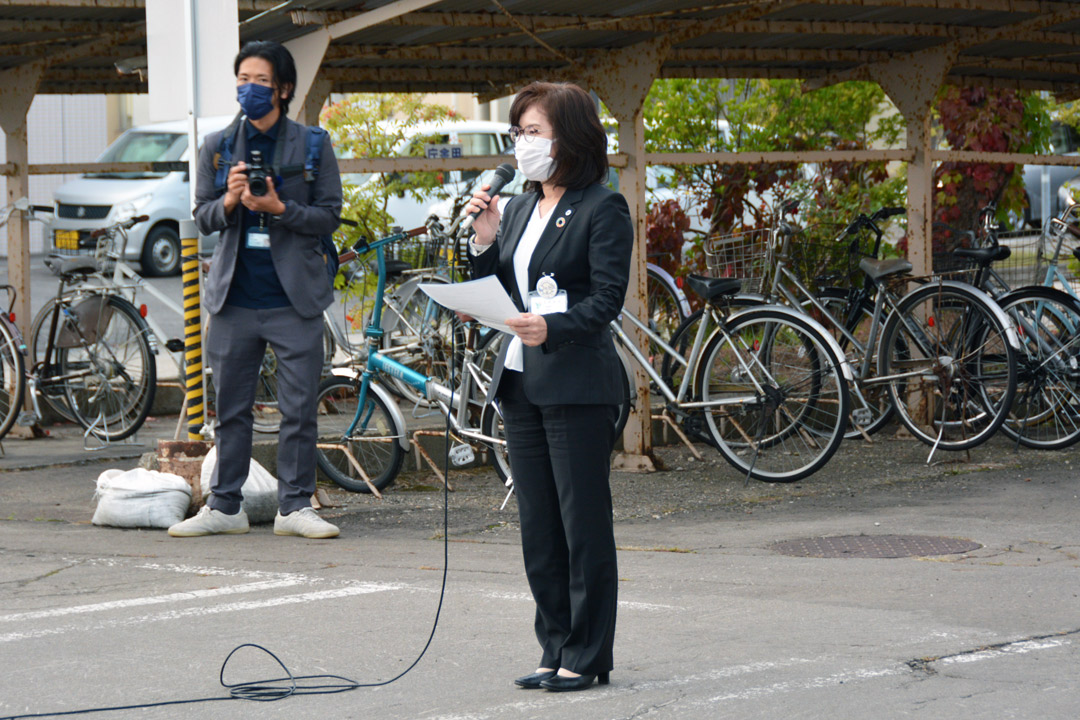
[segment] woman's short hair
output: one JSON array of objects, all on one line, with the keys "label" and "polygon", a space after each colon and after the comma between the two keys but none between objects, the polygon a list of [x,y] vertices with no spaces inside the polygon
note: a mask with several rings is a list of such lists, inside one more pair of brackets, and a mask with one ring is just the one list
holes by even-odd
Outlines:
[{"label": "woman's short hair", "polygon": [[279,43],[272,41],[248,41],[241,49],[234,62],[234,75],[238,75],[240,66],[243,61],[251,57],[258,57],[269,62],[273,70],[273,83],[276,90],[281,91],[288,87],[288,96],[280,101],[281,114],[287,115],[289,104],[295,93],[297,81],[297,72],[293,57],[288,49]]},{"label": "woman's short hair", "polygon": [[552,125],[555,142],[555,167],[549,183],[572,189],[582,189],[593,184],[607,181],[608,171],[607,148],[607,136],[601,124],[593,98],[579,86],[569,83],[533,82],[518,93],[510,109],[510,123],[519,126],[522,114],[533,105],[538,105]]}]

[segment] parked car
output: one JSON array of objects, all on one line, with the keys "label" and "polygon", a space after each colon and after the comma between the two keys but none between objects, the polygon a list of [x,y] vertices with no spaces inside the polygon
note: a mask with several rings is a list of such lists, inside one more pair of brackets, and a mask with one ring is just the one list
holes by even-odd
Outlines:
[{"label": "parked car", "polygon": [[[179,220],[190,217],[188,171],[88,173],[57,188],[54,193],[55,216],[52,228],[54,250],[62,255],[91,252],[94,245],[89,232],[112,224],[125,215],[148,215],[150,220],[135,225],[129,232],[125,258],[140,262],[143,275],[154,276],[177,274],[180,268]],[[136,127],[126,131],[103,152],[97,162],[187,161],[188,157],[188,126],[185,120]],[[233,116],[203,118],[198,125],[200,140],[208,133],[226,128]]]},{"label": "parked car", "polygon": [[[1042,178],[1044,166],[1049,173],[1050,189],[1050,215],[1054,216],[1073,203],[1069,190],[1061,190],[1064,183],[1069,182],[1069,187],[1075,187],[1080,184],[1076,167],[1058,166],[1025,165],[1024,170],[1024,184],[1027,206],[1024,210],[1022,220],[1025,225],[1040,227],[1047,218],[1042,218]],[[1051,141],[1051,153],[1058,155],[1077,155],[1080,150],[1080,134],[1071,126],[1055,121],[1052,126]],[[1020,219],[1018,216],[1011,224],[1015,227]]]},{"label": "parked car", "polygon": [[[407,136],[393,152],[397,157],[424,156],[424,146],[459,146],[460,156],[497,155],[513,153],[508,124],[489,121],[448,121],[444,123],[425,123],[409,128]],[[405,191],[389,197],[386,210],[393,219],[393,224],[405,228],[422,226],[431,213],[432,205],[439,205],[469,190],[485,171],[475,170],[471,171],[451,170],[442,173],[442,183],[427,197],[419,198]],[[351,173],[343,175],[343,181],[359,187],[369,183],[384,183],[388,178],[376,173]],[[409,175],[394,175],[390,176],[408,183]]]}]

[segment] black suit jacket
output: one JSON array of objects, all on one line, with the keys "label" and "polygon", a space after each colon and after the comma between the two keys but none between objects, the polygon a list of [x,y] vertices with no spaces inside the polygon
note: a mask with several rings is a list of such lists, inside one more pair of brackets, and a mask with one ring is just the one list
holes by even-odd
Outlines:
[{"label": "black suit jacket", "polygon": [[[524,347],[523,379],[526,396],[535,405],[580,404],[616,404],[623,401],[627,389],[620,383],[619,363],[608,324],[620,314],[627,288],[635,231],[623,196],[597,183],[582,190],[567,190],[556,206],[531,258],[528,285],[531,292],[542,275],[552,275],[561,290],[567,290],[568,311],[544,315],[548,330],[547,341],[539,347]],[[495,274],[520,310],[525,311],[528,300],[520,297],[513,269],[513,254],[539,198],[539,193],[528,193],[512,198],[504,211],[494,246],[471,259],[474,278]],[[504,342],[489,396],[496,394],[508,341]]]}]

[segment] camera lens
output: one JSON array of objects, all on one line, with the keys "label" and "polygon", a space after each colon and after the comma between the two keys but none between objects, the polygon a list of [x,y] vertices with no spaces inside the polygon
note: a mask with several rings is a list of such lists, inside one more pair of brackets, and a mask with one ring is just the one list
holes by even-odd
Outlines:
[{"label": "camera lens", "polygon": [[248,183],[250,194],[257,196],[262,196],[266,194],[268,190],[268,188],[265,177],[265,173],[253,173],[249,176]]}]

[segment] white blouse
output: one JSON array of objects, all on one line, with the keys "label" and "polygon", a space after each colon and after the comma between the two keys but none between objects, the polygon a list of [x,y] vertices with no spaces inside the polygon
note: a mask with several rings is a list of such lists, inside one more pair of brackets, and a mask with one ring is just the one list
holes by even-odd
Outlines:
[{"label": "white blouse", "polygon": [[[540,214],[540,201],[535,206],[528,223],[515,250],[513,258],[514,272],[519,294],[528,309],[529,294],[528,279],[528,269],[533,253],[552,214],[550,210],[545,217]],[[523,344],[520,338],[515,335],[512,339],[505,356],[504,367],[512,370],[523,371]]]}]

